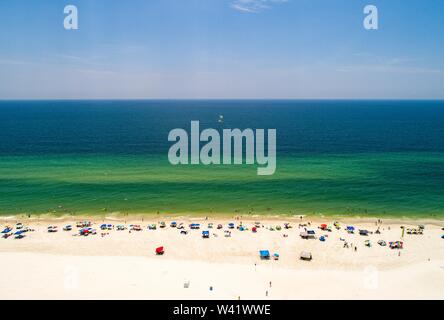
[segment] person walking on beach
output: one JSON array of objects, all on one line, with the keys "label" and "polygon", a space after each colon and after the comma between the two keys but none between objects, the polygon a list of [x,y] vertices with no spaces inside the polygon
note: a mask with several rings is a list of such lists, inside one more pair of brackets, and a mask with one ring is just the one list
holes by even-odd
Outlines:
[{"label": "person walking on beach", "polygon": [[270,280],[269,285],[271,289],[272,286],[272,282]]}]

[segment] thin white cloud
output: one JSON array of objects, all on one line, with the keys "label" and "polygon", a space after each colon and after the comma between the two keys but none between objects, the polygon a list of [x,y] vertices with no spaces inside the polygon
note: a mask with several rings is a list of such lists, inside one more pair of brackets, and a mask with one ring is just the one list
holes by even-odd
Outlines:
[{"label": "thin white cloud", "polygon": [[257,13],[267,9],[270,9],[273,4],[285,3],[289,0],[233,0],[230,6],[234,9],[241,12],[248,13]]}]

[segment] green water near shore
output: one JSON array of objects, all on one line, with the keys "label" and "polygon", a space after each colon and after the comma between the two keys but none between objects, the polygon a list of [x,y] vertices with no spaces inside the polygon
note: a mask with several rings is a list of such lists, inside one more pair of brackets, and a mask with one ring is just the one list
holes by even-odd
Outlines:
[{"label": "green water near shore", "polygon": [[0,157],[0,216],[23,214],[86,215],[119,213],[124,214],[155,213],[168,214],[207,215],[216,214],[311,215],[405,217],[444,217],[444,153],[361,153],[363,154],[317,155],[304,154],[279,156],[276,174],[272,176],[257,176],[256,166],[171,166],[165,156],[67,155],[22,156]]}]

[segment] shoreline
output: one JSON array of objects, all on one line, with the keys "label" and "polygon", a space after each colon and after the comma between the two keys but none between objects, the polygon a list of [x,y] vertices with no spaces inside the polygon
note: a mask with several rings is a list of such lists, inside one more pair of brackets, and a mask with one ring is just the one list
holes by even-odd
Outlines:
[{"label": "shoreline", "polygon": [[353,223],[374,223],[379,220],[391,224],[414,223],[438,225],[444,224],[444,217],[410,217],[404,216],[400,217],[392,216],[370,216],[366,217],[358,216],[330,215],[321,216],[317,215],[295,215],[291,214],[269,215],[256,214],[238,215],[231,213],[212,213],[207,215],[203,214],[171,214],[149,213],[128,214],[116,213],[108,214],[95,214],[89,215],[85,214],[73,215],[37,214],[29,216],[24,214],[5,216],[0,216],[0,223],[5,223],[13,221],[26,221],[57,222],[91,220],[92,221],[102,221],[106,220],[118,222],[131,221],[137,222],[152,221],[159,219],[168,220],[181,220],[193,221],[212,220],[239,220],[253,222],[258,220],[273,221],[282,221],[297,222],[301,221],[326,222],[333,221]]}]

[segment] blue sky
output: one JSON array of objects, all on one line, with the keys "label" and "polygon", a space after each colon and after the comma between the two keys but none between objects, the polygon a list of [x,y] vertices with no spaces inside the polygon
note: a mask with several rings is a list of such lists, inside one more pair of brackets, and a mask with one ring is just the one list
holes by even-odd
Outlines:
[{"label": "blue sky", "polygon": [[[120,1],[98,0],[2,0],[0,4],[0,99],[5,99],[174,98],[282,98],[378,98],[429,99],[444,98],[444,0],[211,0],[136,0]],[[369,3],[379,8],[379,30],[370,31],[363,29],[363,8]],[[70,4],[77,5],[79,12],[79,30],[68,31],[63,28],[64,6]]]}]

